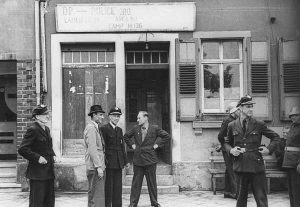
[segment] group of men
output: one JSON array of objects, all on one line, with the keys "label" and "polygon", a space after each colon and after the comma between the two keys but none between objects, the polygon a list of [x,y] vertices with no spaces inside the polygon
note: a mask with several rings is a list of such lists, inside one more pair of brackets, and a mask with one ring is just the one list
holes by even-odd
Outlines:
[{"label": "group of men", "polygon": [[[149,116],[146,111],[140,111],[137,116],[137,125],[123,136],[123,132],[121,128],[117,126],[122,114],[121,109],[117,107],[111,108],[108,114],[110,121],[106,124],[102,124],[105,113],[100,105],[92,105],[88,114],[91,119],[85,128],[83,137],[85,149],[85,160],[88,184],[88,207],[122,207],[122,169],[129,166],[127,155],[125,148],[125,143],[134,151],[133,160],[133,176],[129,207],[137,207],[138,205],[144,175],[146,178],[151,204],[152,207],[161,207],[157,200],[156,166],[159,160],[156,150],[170,140],[170,135],[165,131],[155,125],[151,125],[148,120]],[[33,110],[32,115],[35,123],[27,129],[23,140],[18,150],[19,154],[29,161],[25,176],[30,180],[30,190],[29,207],[55,207],[54,180],[54,170],[55,154],[52,147],[52,140],[49,129],[46,125],[49,120],[49,111],[46,105],[39,105]]]},{"label": "group of men", "polygon": [[[226,166],[225,177],[225,184],[224,197],[237,199],[236,207],[247,207],[248,189],[250,184],[257,206],[260,207],[268,207],[265,168],[263,154],[272,154],[280,145],[280,139],[279,135],[267,127],[263,121],[259,121],[253,118],[253,105],[255,104],[250,96],[246,96],[241,98],[239,102],[230,104],[228,111],[230,115],[227,119],[223,121],[218,137]],[[286,147],[284,149],[284,157],[282,167],[288,171],[288,185],[290,201],[290,207],[300,206],[300,109],[297,107],[293,107],[289,115],[292,122],[291,127],[287,135]],[[262,144],[262,135],[270,139],[270,143],[267,147]]]}]

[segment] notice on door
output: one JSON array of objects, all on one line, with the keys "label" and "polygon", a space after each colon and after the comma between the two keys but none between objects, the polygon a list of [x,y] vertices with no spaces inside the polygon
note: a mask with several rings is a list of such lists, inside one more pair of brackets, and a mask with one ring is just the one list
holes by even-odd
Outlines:
[{"label": "notice on door", "polygon": [[180,3],[140,3],[118,4],[58,4],[56,7],[56,28],[57,32],[110,32],[143,31],[195,31],[196,11],[195,3],[191,2],[182,2]]}]

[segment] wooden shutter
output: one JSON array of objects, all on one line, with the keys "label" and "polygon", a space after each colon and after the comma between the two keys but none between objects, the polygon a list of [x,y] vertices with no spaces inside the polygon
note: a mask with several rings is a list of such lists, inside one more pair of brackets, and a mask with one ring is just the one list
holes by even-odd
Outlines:
[{"label": "wooden shutter", "polygon": [[199,43],[197,39],[186,40],[188,41],[176,39],[176,70],[177,86],[176,84],[177,90],[177,121],[191,121],[195,120],[199,106],[198,93],[199,88],[198,86],[198,82],[199,66],[198,68],[199,53],[198,49],[199,47]]},{"label": "wooden shutter", "polygon": [[248,79],[250,85],[248,86],[249,90],[248,90],[253,99],[256,103],[254,106],[254,116],[260,119],[265,120],[272,120],[272,112],[271,89],[271,84],[270,53],[270,44],[268,39],[255,39],[251,38],[253,39],[249,39],[248,51],[249,59],[249,69],[248,73],[249,81]]},{"label": "wooden shutter", "polygon": [[281,94],[280,111],[280,116],[281,120],[289,120],[288,115],[292,107],[299,106],[300,102],[300,41],[293,39],[287,39],[281,38],[277,41],[279,41],[279,56],[280,78],[280,90]]}]

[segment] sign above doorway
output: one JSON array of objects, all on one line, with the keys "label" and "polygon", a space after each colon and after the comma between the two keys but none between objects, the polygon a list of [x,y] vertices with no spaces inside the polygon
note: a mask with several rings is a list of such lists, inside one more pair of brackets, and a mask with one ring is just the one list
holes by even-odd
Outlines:
[{"label": "sign above doorway", "polygon": [[181,2],[179,3],[135,3],[121,4],[117,3],[113,4],[58,4],[56,8],[56,28],[57,32],[116,32],[151,31],[194,31],[196,18],[196,8],[194,2]]}]

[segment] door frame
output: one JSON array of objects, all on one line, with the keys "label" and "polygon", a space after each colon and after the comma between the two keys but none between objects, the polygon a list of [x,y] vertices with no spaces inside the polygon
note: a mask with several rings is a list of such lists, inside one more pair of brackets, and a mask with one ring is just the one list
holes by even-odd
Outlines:
[{"label": "door frame", "polygon": [[[51,87],[51,101],[52,113],[50,126],[52,131],[53,143],[53,147],[58,159],[62,159],[62,124],[63,120],[62,113],[62,59],[61,44],[68,43],[81,43],[98,42],[102,43],[107,42],[115,42],[116,60],[116,103],[121,109],[125,111],[125,102],[126,98],[125,89],[125,42],[138,42],[146,40],[146,33],[105,33],[101,34],[89,33],[84,34],[51,34]],[[169,53],[170,65],[169,73],[170,95],[170,129],[172,133],[172,140],[171,144],[172,152],[172,162],[180,161],[181,157],[180,138],[180,122],[176,122],[176,93],[175,89],[176,84],[175,63],[175,39],[178,38],[178,33],[153,33],[153,35],[149,36],[147,40],[159,42],[159,41],[170,42],[170,49]],[[119,125],[125,132],[125,114],[120,119]]]}]

